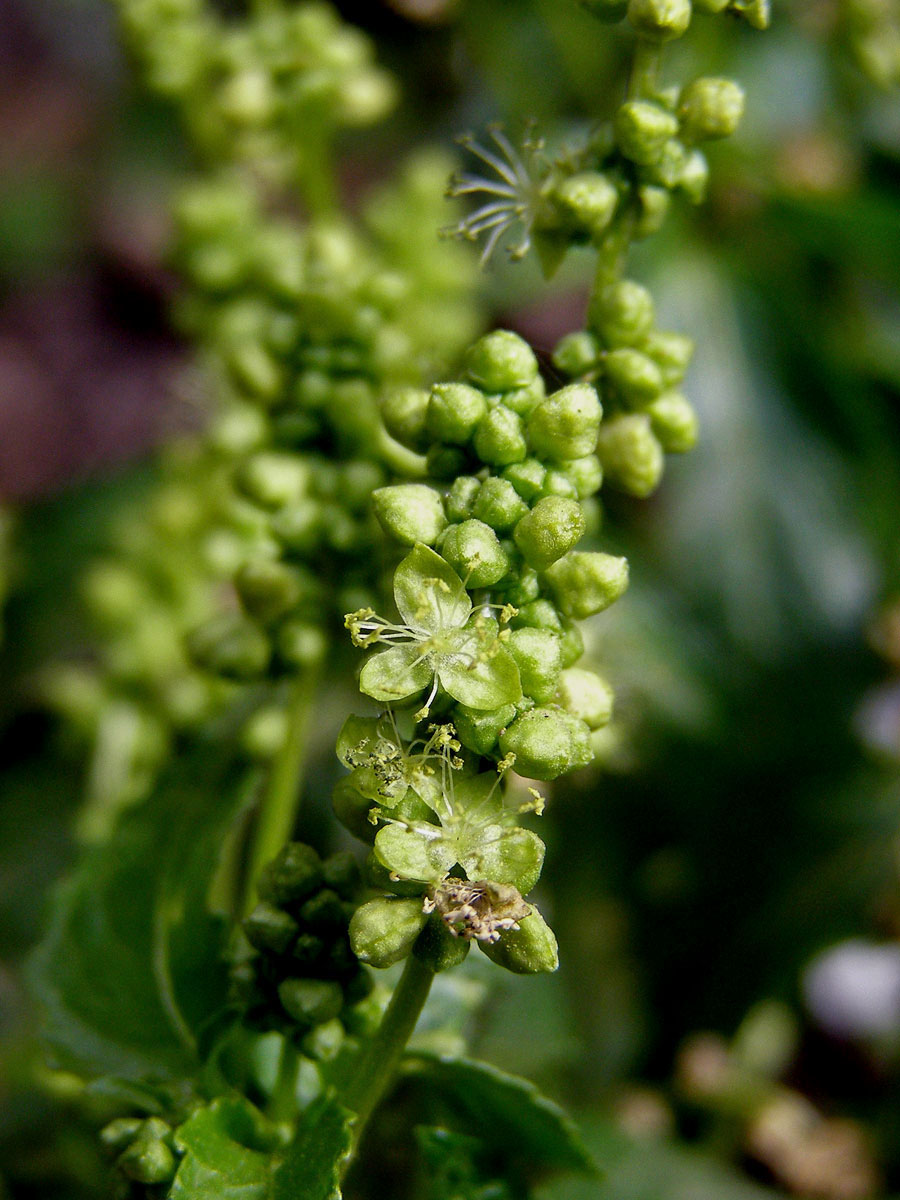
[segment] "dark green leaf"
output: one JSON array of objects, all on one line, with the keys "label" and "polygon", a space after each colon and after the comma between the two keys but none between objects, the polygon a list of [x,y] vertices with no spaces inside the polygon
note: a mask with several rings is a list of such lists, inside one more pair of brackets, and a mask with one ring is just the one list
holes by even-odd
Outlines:
[{"label": "dark green leaf", "polygon": [[208,911],[207,896],[226,831],[249,798],[243,769],[224,764],[206,748],[197,761],[183,760],[146,801],[123,816],[108,842],[90,850],[56,895],[48,934],[31,961],[31,982],[46,1015],[45,1035],[59,1065],[91,1078],[108,1074],[153,1080],[191,1076],[197,1068],[196,1034],[225,1001],[225,966],[221,956],[224,922]]},{"label": "dark green leaf", "polygon": [[228,1097],[219,1099],[196,1113],[176,1131],[176,1144],[184,1154],[169,1194],[171,1200],[264,1200],[271,1195],[271,1144],[267,1144],[262,1116],[244,1099]]},{"label": "dark green leaf", "polygon": [[343,1166],[350,1153],[352,1142],[351,1127],[354,1116],[329,1097],[323,1097],[312,1105],[305,1113],[299,1129],[273,1179],[272,1200],[341,1200],[340,1182]]}]

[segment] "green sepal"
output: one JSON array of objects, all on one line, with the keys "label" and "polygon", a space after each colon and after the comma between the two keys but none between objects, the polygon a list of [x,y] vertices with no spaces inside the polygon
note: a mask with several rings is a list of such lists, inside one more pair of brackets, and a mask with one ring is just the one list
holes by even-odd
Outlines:
[{"label": "green sepal", "polygon": [[536,974],[556,971],[559,964],[557,939],[536,907],[532,905],[531,914],[520,921],[518,930],[505,930],[496,943],[479,943],[480,948],[493,962],[516,974]]},{"label": "green sepal", "polygon": [[459,965],[466,957],[470,948],[470,941],[453,934],[443,919],[436,913],[432,913],[415,942],[411,952],[434,972],[438,973]]},{"label": "green sepal", "polygon": [[472,609],[471,601],[461,580],[451,566],[439,555],[420,542],[399,564],[394,575],[394,597],[400,614],[410,627],[432,633],[463,626]]},{"label": "green sepal", "polygon": [[531,831],[521,828],[506,828],[500,825],[486,825],[471,839],[472,849],[470,853],[460,853],[458,860],[471,880],[485,879],[500,884],[510,884],[524,895],[534,887],[540,877],[546,848],[541,839]]},{"label": "green sepal", "polygon": [[359,679],[359,689],[376,700],[387,703],[400,701],[419,692],[429,685],[433,677],[434,671],[428,654],[423,656],[421,646],[417,643],[393,646],[370,657],[363,666]]},{"label": "green sepal", "polygon": [[455,846],[440,834],[439,828],[431,825],[409,828],[396,824],[390,824],[379,830],[375,842],[375,854],[384,867],[393,874],[406,879],[435,883],[443,879],[457,858]]},{"label": "green sepal", "polygon": [[486,652],[482,650],[482,640],[469,628],[453,636],[448,642],[452,649],[440,658],[437,670],[441,685],[451,697],[467,707],[478,710],[495,709],[518,701],[522,694],[521,682],[518,668],[512,657],[499,641],[495,641]]}]

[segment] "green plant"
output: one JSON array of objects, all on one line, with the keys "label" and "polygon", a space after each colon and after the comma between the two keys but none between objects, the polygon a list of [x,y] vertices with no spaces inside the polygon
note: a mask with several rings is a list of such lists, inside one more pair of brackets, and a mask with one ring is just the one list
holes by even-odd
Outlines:
[{"label": "green plant", "polygon": [[[556,970],[558,941],[530,895],[539,880],[546,847],[531,825],[545,798],[522,780],[550,781],[590,764],[613,705],[609,683],[584,665],[580,623],[616,602],[629,583],[626,559],[598,548],[601,486],[643,499],[658,487],[667,455],[692,449],[698,422],[680,387],[692,353],[689,337],[657,328],[652,292],[627,274],[630,247],[660,230],[673,199],[703,200],[709,171],[703,145],[735,131],[745,102],[738,84],[715,76],[670,85],[663,75],[665,47],[712,11],[766,26],[762,0],[586,2],[599,42],[606,23],[626,20],[630,73],[625,96],[574,144],[552,152],[531,131],[519,149],[499,127],[463,144],[485,173],[457,172],[449,188],[453,202],[483,201],[448,229],[464,241],[484,239],[483,262],[514,232],[513,258],[534,250],[548,277],[578,245],[594,252],[595,268],[584,324],[557,342],[544,373],[529,343],[506,329],[481,335],[472,257],[452,240],[439,241],[444,155],[422,152],[351,214],[342,209],[334,143],[342,129],[380,122],[395,99],[395,82],[375,64],[370,42],[323,4],[258,4],[247,16],[225,17],[203,0],[119,0],[122,27],[150,86],[178,111],[198,160],[197,178],[175,198],[176,258],[184,283],[176,318],[196,345],[215,412],[205,433],[171,449],[152,500],[120,525],[116,557],[91,569],[85,599],[106,634],[98,666],[47,672],[45,691],[91,741],[93,763],[81,834],[91,845],[61,891],[32,972],[55,1065],[82,1080],[85,1096],[111,1115],[101,1134],[124,1195],[320,1197],[368,1193],[366,1130],[398,1077],[426,1114],[404,1184],[411,1196],[520,1197],[552,1169],[593,1169],[568,1119],[530,1085],[472,1061],[409,1043],[436,977],[460,967],[474,943],[492,963],[525,976]],[[315,720],[326,685],[341,713],[334,812],[369,855],[327,854],[294,840],[304,763],[329,722]],[[347,716],[357,661],[370,716]],[[376,973],[404,963],[385,986]]]}]

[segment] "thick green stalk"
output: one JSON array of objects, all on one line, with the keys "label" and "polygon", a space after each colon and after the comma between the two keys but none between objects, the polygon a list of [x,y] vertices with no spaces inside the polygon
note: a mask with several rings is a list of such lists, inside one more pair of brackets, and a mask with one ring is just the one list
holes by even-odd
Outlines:
[{"label": "thick green stalk", "polygon": [[294,685],[285,742],[273,763],[256,818],[245,883],[243,911],[248,913],[255,904],[255,885],[261,871],[289,839],[295,822],[302,780],[306,735],[319,673],[318,667],[308,667],[298,677]]},{"label": "thick green stalk", "polygon": [[342,1103],[357,1115],[354,1131],[354,1153],[358,1147],[367,1122],[393,1080],[397,1067],[427,999],[434,976],[433,972],[413,954],[410,954],[401,977],[377,1031],[365,1050],[362,1060],[342,1099]]}]

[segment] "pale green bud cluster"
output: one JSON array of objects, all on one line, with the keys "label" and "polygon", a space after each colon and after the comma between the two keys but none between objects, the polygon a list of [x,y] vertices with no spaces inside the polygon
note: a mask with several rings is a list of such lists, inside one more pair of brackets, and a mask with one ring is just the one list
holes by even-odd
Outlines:
[{"label": "pale green bud cluster", "polygon": [[328,1059],[338,1052],[347,1034],[366,1033],[378,1015],[369,1001],[373,980],[351,949],[348,930],[361,894],[361,881],[357,864],[349,853],[339,853],[323,861],[309,845],[290,842],[262,872],[258,885],[259,903],[243,921],[243,937],[232,951],[231,980],[233,1001],[241,1007],[245,1020],[259,1030],[278,1030],[297,1042],[308,1058]]},{"label": "pale green bud cluster", "polygon": [[117,1169],[129,1184],[152,1188],[171,1184],[176,1172],[180,1155],[176,1143],[172,1126],[158,1116],[148,1118],[122,1117],[109,1122],[100,1133],[100,1144],[109,1156],[114,1156]]},{"label": "pale green bud cluster", "polygon": [[604,22],[617,22],[626,18],[641,36],[651,41],[664,42],[682,36],[688,29],[695,9],[703,13],[730,13],[742,18],[755,28],[764,30],[769,24],[769,0],[578,0],[579,5]]}]

